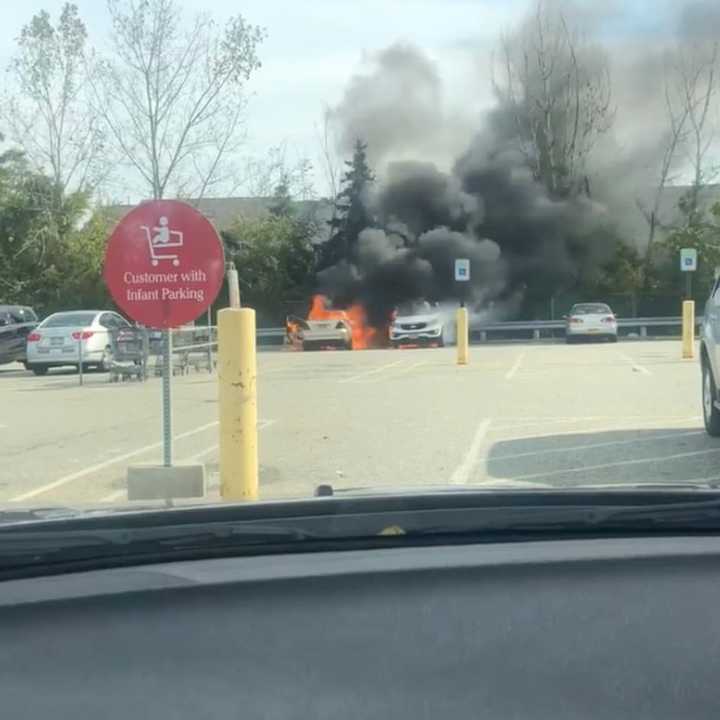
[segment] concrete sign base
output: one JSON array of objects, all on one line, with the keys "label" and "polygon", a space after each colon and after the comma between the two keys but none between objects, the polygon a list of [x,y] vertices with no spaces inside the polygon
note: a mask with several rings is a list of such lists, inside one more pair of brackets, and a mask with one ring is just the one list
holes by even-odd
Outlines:
[{"label": "concrete sign base", "polygon": [[127,478],[128,500],[158,500],[182,498],[195,498],[204,497],[206,493],[206,482],[204,465],[177,465],[170,467],[159,465],[140,465],[128,467]]}]

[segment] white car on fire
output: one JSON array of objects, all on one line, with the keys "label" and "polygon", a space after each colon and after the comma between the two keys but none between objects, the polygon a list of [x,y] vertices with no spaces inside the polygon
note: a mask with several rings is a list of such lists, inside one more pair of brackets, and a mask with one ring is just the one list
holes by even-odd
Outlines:
[{"label": "white car on fire", "polygon": [[441,347],[454,340],[454,326],[451,314],[443,312],[437,304],[431,305],[426,299],[402,304],[396,309],[394,318],[390,327],[389,336],[390,342],[393,347],[399,347],[405,345],[435,345]]},{"label": "white car on fire", "polygon": [[352,329],[348,320],[344,318],[338,318],[319,320],[307,320],[291,316],[287,318],[286,324],[288,341],[293,345],[302,347],[303,350],[317,350],[327,348],[334,348],[352,350]]}]

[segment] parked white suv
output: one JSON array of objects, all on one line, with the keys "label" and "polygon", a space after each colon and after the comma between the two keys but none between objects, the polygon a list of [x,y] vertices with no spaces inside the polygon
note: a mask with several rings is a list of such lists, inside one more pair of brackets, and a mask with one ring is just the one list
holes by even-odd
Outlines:
[{"label": "parked white suv", "polygon": [[712,436],[720,436],[720,399],[718,395],[718,381],[720,377],[720,279],[717,278],[705,306],[703,321],[700,337],[700,358],[702,374],[702,402],[704,422],[708,434]]},{"label": "parked white suv", "polygon": [[441,347],[455,341],[455,325],[452,317],[448,312],[444,311],[436,304],[432,305],[427,300],[420,300],[401,304],[396,310],[393,321],[390,327],[389,339],[392,346],[397,347],[408,345],[433,345]]}]

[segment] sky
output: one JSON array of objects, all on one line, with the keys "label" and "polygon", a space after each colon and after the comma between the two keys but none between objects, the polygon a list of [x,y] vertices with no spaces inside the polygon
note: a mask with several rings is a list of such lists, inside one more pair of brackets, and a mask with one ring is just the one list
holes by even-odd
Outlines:
[{"label": "sky", "polygon": [[[363,68],[374,54],[396,41],[419,46],[436,64],[450,103],[471,103],[479,108],[492,104],[488,60],[500,33],[511,29],[524,15],[530,3],[525,0],[304,0],[177,0],[189,17],[198,12],[209,12],[220,22],[239,12],[251,23],[265,27],[269,35],[259,51],[263,65],[247,86],[251,94],[247,120],[247,155],[262,158],[270,147],[284,145],[289,163],[303,156],[316,163],[320,151],[318,137],[324,108],[337,104],[350,77]],[[671,0],[606,0],[602,3],[586,3],[589,12],[602,22],[607,43],[650,42],[665,31],[676,4]],[[39,10],[46,9],[56,18],[65,0],[25,0],[21,3],[0,3],[0,65],[6,67],[20,29]],[[75,0],[87,25],[91,44],[101,48],[110,29],[104,0]]]}]

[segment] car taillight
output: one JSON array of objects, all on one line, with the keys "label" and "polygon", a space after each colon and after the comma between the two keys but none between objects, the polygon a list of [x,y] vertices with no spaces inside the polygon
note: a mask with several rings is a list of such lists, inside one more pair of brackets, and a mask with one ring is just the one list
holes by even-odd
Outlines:
[{"label": "car taillight", "polygon": [[610,323],[615,321],[615,317],[611,315],[602,318],[602,322]]},{"label": "car taillight", "polygon": [[27,341],[30,342],[35,342],[40,341],[41,337],[40,333],[32,332],[34,333],[30,333],[27,337]]},{"label": "car taillight", "polygon": [[72,338],[76,340],[81,340],[79,339],[85,340],[89,339],[94,334],[93,331],[74,331],[72,334]]},{"label": "car taillight", "polygon": [[579,324],[583,323],[583,320],[581,318],[577,317],[571,317],[570,316],[569,321],[571,324]]}]

